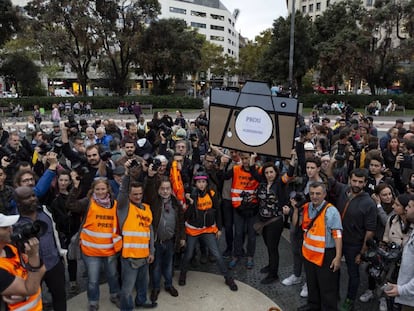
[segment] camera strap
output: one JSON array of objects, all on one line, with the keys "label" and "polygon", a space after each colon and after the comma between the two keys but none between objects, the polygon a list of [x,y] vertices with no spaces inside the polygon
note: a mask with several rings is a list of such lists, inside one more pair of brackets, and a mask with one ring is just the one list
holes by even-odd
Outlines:
[{"label": "camera strap", "polygon": [[317,218],[320,216],[325,209],[329,203],[326,200],[324,204],[322,207],[317,213],[313,219],[311,221],[307,227],[305,231],[309,231],[312,227]]}]

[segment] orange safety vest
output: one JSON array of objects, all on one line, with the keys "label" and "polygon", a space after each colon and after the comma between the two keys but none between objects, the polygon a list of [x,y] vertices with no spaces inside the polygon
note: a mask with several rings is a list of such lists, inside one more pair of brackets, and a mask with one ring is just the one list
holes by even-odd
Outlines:
[{"label": "orange safety vest", "polygon": [[122,249],[122,238],[118,231],[117,204],[116,200],[111,208],[105,208],[97,204],[94,199],[91,198],[89,207],[83,227],[80,234],[80,243],[82,252],[87,256],[100,257],[106,257],[114,255]]},{"label": "orange safety vest", "polygon": [[[237,165],[233,167],[233,175],[231,192],[231,196],[232,204],[233,208],[237,208],[241,206],[242,198],[240,195],[243,191],[252,195],[254,194],[256,190],[259,185],[259,182],[253,178],[250,172],[244,170],[241,165]],[[255,196],[251,202],[252,203],[257,203],[257,199]]]},{"label": "orange safety vest", "polygon": [[[197,236],[206,233],[214,233],[214,234],[218,232],[218,228],[215,222],[212,226],[205,227],[207,226],[205,226],[200,228],[198,227],[193,226],[186,221],[185,224],[185,228],[186,234],[190,235],[191,236]],[[205,211],[213,208],[213,204],[212,197],[216,193],[212,190],[210,190],[210,194],[211,195],[207,194],[202,197],[199,196],[197,199],[196,206],[195,208],[201,211]]]},{"label": "orange safety vest", "polygon": [[130,202],[129,207],[128,214],[122,228],[123,242],[122,257],[127,258],[145,258],[149,256],[150,252],[149,248],[150,238],[150,227],[153,219],[151,210],[149,205],[142,203],[144,210],[143,210]]},{"label": "orange safety vest", "polygon": [[303,217],[302,228],[304,231],[304,239],[302,247],[302,253],[304,257],[309,261],[321,267],[323,262],[325,251],[326,236],[325,217],[326,211],[329,207],[334,205],[329,203],[325,206],[323,211],[318,215],[313,224],[311,228],[308,231],[307,228],[312,220],[309,216],[309,202],[303,206]]},{"label": "orange safety vest", "polygon": [[178,169],[177,166],[177,161],[173,161],[172,164],[170,171],[170,180],[172,187],[173,192],[179,202],[184,205],[185,201],[185,192],[184,185],[182,180],[181,173]]},{"label": "orange safety vest", "polygon": [[[10,258],[2,257],[0,259],[0,267],[7,271],[11,274],[26,280],[28,276],[27,270],[22,266],[18,252],[17,248],[9,244],[7,246],[13,251],[14,256]],[[42,311],[43,307],[42,304],[41,289],[40,285],[38,289],[34,295],[30,296],[24,301],[12,304],[8,304],[8,309],[12,311]]]}]

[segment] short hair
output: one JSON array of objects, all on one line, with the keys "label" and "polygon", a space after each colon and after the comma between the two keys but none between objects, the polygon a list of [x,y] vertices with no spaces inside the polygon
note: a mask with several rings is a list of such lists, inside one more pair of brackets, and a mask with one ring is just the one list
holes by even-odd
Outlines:
[{"label": "short hair", "polygon": [[133,188],[140,188],[144,189],[144,187],[143,183],[136,181],[132,181],[131,183],[130,181],[129,190],[131,190]]},{"label": "short hair", "polygon": [[314,188],[321,187],[323,189],[324,193],[327,193],[327,188],[325,183],[320,181],[314,181],[316,182],[312,182],[309,184],[309,188]]},{"label": "short hair", "polygon": [[356,168],[352,170],[350,174],[350,176],[351,178],[353,174],[356,177],[364,177],[365,181],[369,180],[368,179],[369,173],[368,175],[368,170],[364,168]]},{"label": "short hair", "polygon": [[378,154],[373,154],[370,160],[370,162],[373,160],[375,160],[379,162],[380,162],[381,166],[382,165],[384,164],[384,160],[382,156],[380,155],[382,154],[380,154],[376,153]]},{"label": "short hair", "polygon": [[36,183],[37,181],[37,176],[33,171],[29,170],[21,170],[16,172],[14,179],[14,186],[17,187],[21,186],[21,179],[24,174],[31,174],[34,179]]},{"label": "short hair", "polygon": [[319,157],[310,157],[306,159],[305,164],[306,165],[308,163],[312,163],[316,164],[317,167],[321,167],[321,161]]}]

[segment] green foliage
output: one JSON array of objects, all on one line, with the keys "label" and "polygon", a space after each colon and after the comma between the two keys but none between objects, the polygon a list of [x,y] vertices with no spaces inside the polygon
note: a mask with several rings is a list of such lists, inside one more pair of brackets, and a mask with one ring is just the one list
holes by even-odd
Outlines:
[{"label": "green foliage", "polygon": [[127,96],[123,97],[113,96],[101,96],[69,98],[47,97],[23,97],[15,99],[5,98],[0,98],[0,106],[8,106],[10,102],[21,105],[26,110],[32,110],[34,105],[39,105],[47,110],[51,110],[52,104],[68,100],[72,103],[77,101],[90,102],[92,103],[92,109],[117,109],[120,102],[128,102],[137,101],[143,104],[152,104],[154,110],[160,110],[164,108],[169,109],[200,109],[203,107],[203,103],[201,99],[181,96],[173,96]]},{"label": "green foliage", "polygon": [[[263,56],[260,60],[259,67],[260,77],[266,81],[279,84],[283,84],[287,82],[289,74],[289,58],[290,36],[290,16],[286,19],[282,17],[274,21],[273,33],[272,40],[267,49],[263,52]],[[309,18],[298,12],[295,15],[294,61],[293,74],[294,79],[293,84],[300,90],[302,86],[302,79],[308,70],[313,67],[315,60],[315,51],[313,41],[313,25]]]},{"label": "green foliage", "polygon": [[19,19],[17,11],[12,5],[12,2],[9,0],[0,0],[0,47],[8,40],[11,38],[13,34],[19,30]]},{"label": "green foliage", "polygon": [[16,82],[16,91],[21,95],[26,95],[24,96],[39,94],[39,89],[40,81],[38,75],[39,69],[30,58],[26,55],[22,53],[16,53],[8,56],[7,57],[0,68],[0,74],[4,76],[6,81],[8,81],[10,84]]},{"label": "green foliage", "polygon": [[151,23],[144,33],[140,41],[139,56],[139,63],[145,72],[151,74],[153,78],[155,91],[166,90],[169,86],[168,79],[174,76],[178,78],[185,74],[192,74],[198,71],[201,64],[201,50],[205,39],[197,34],[197,32],[188,28],[185,20],[175,19],[160,19]]}]

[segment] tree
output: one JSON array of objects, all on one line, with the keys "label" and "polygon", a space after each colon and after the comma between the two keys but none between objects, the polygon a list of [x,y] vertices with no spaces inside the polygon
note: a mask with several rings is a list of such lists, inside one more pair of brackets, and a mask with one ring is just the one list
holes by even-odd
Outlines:
[{"label": "tree", "polygon": [[21,95],[29,96],[30,95],[39,95],[38,92],[40,88],[39,69],[30,58],[26,55],[22,53],[15,53],[8,56],[4,61],[0,69],[0,74],[5,77],[6,83],[10,84],[16,82],[16,91]]},{"label": "tree", "polygon": [[272,38],[272,29],[268,29],[260,33],[260,35],[256,36],[254,41],[248,41],[246,45],[240,48],[239,55],[238,70],[237,74],[239,75],[241,80],[259,80],[261,79],[259,71],[259,64],[261,60],[264,56],[264,52],[270,45]]},{"label": "tree", "polygon": [[63,0],[34,0],[28,3],[27,10],[28,14],[32,17],[31,22],[32,23],[33,35],[39,45],[43,59],[52,61],[55,59],[59,60],[63,65],[69,64],[76,73],[80,84],[82,88],[82,93],[86,93],[86,87],[89,79],[88,74],[89,68],[92,62],[97,57],[99,49],[102,44],[101,39],[94,30],[96,21],[93,17],[94,8],[92,1]]},{"label": "tree", "polygon": [[139,63],[145,72],[151,74],[153,78],[155,90],[162,93],[166,93],[172,77],[180,78],[184,74],[195,74],[201,65],[201,50],[205,39],[194,30],[189,29],[184,20],[176,19],[161,19],[157,21],[153,21],[145,31],[140,42],[140,46]]},{"label": "tree", "polygon": [[[259,73],[262,79],[269,81],[269,83],[277,82],[286,83],[289,75],[289,57],[290,35],[290,15],[287,19],[281,17],[274,21],[273,28],[272,39],[270,44],[263,53],[263,57],[259,61]],[[294,84],[297,88],[299,92],[302,86],[302,79],[308,70],[313,67],[315,60],[315,50],[313,44],[313,37],[314,35],[313,24],[308,17],[304,16],[299,12],[295,13],[294,63],[293,70]]]},{"label": "tree", "polygon": [[[137,0],[133,1],[117,0],[97,0],[94,14],[98,22],[95,25],[94,31],[98,37],[102,39],[103,54],[101,63],[107,72],[113,90],[120,95],[124,95],[128,90],[129,75],[132,64],[141,65],[137,63],[138,57],[139,43],[145,29],[147,23],[155,19],[160,11],[160,5],[158,0]],[[165,34],[161,34],[160,39],[165,39]]]},{"label": "tree", "polygon": [[11,38],[13,34],[17,32],[20,29],[19,24],[19,19],[18,14],[16,8],[12,6],[12,2],[9,0],[0,0],[0,13],[1,11],[0,18],[0,47],[7,41]]}]

